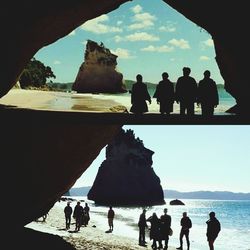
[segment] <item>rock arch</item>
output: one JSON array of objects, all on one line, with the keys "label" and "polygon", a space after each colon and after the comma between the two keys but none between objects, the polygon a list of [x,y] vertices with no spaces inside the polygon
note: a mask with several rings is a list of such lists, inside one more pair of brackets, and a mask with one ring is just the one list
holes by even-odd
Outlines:
[{"label": "rock arch", "polygon": [[[2,25],[1,52],[0,69],[1,67],[0,97],[5,96],[16,82],[25,65],[39,49],[54,42],[68,34],[77,27],[86,21],[102,14],[110,12],[129,0],[107,0],[103,1],[93,0],[84,0],[67,1],[69,0],[37,1],[34,5],[34,1],[29,0],[23,1],[17,1],[10,0],[4,2],[0,12],[0,20]],[[164,1],[211,34],[215,42],[216,58],[221,74],[225,81],[225,87],[227,91],[235,97],[242,112],[248,112],[248,101],[250,96],[250,92],[248,70],[248,65],[244,62],[243,57],[248,59],[249,53],[249,38],[247,35],[249,29],[248,24],[248,3],[244,0],[235,1],[219,0],[206,1],[192,0],[187,1],[179,0],[164,0]],[[46,200],[43,199],[34,206],[31,215],[27,217],[25,213],[19,219],[18,225],[24,225],[34,219],[35,216],[41,215],[52,205],[56,198],[65,189],[56,187],[51,193],[50,197]],[[101,147],[103,147],[108,138],[100,138],[99,145],[93,148],[92,154],[93,158]],[[26,162],[18,161],[6,158],[6,153],[4,160],[12,162],[12,166],[18,167],[17,163],[25,167]],[[11,151],[12,147],[11,142],[5,137],[8,133],[2,136],[6,139],[7,150],[4,146],[1,152]],[[106,128],[107,134],[111,138],[117,128]],[[15,127],[8,127],[7,132],[11,133],[12,128],[15,132]],[[77,177],[75,172],[71,177],[73,182]],[[91,161],[86,159],[85,165]],[[20,123],[16,119],[15,124]],[[8,120],[8,116],[3,118]],[[69,186],[68,182],[65,187]]]}]

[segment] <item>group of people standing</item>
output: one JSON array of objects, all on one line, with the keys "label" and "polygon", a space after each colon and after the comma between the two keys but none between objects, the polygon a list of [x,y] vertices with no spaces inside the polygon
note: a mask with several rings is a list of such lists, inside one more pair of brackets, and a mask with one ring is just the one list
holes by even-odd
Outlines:
[{"label": "group of people standing", "polygon": [[[71,221],[72,213],[75,220],[75,232],[77,232],[79,231],[81,226],[85,226],[85,228],[88,224],[90,219],[90,209],[87,203],[85,203],[85,207],[82,207],[80,202],[79,200],[74,208],[74,212],[70,204],[70,202],[67,202],[67,204],[64,209],[65,218],[66,226],[66,230],[68,230],[70,229]],[[113,206],[110,206],[107,215],[109,228],[109,232],[112,232],[114,227],[113,222],[115,215],[115,213],[112,207]]]},{"label": "group of people standing", "polygon": [[[198,106],[201,105],[202,115],[208,117],[212,116],[214,113],[214,109],[219,103],[219,99],[217,87],[215,81],[210,77],[211,75],[210,71],[206,70],[204,73],[204,78],[197,84],[195,79],[190,76],[191,70],[189,67],[183,67],[183,76],[179,77],[174,87],[174,83],[169,80],[169,76],[167,72],[162,73],[162,79],[156,87],[155,94],[154,92],[153,98],[156,98],[157,103],[160,105],[160,113],[168,115],[173,112],[173,105],[175,101],[180,105],[180,115],[194,115],[194,106],[196,102]],[[142,114],[148,112],[147,100],[151,105],[151,97],[148,91],[147,86],[143,81],[142,75],[138,74],[136,77],[136,83],[133,84],[131,92],[131,105],[130,112],[137,114]]]},{"label": "group of people standing", "polygon": [[87,226],[90,219],[90,217],[89,213],[90,209],[87,203],[85,203],[85,207],[82,207],[80,203],[80,201],[78,201],[73,211],[72,207],[70,206],[70,202],[67,202],[67,206],[64,209],[65,219],[66,223],[66,227],[67,231],[69,228],[70,230],[71,218],[73,212],[73,217],[75,220],[75,231],[79,231],[81,226]]},{"label": "group of people standing", "polygon": [[[147,222],[151,223],[149,237],[153,242],[152,249],[164,249],[164,250],[168,249],[168,244],[169,238],[173,233],[171,226],[171,216],[167,214],[168,210],[165,207],[163,215],[161,215],[159,219],[155,212],[146,220],[146,209],[143,210],[139,218],[138,226],[139,228],[139,246],[146,246],[145,235],[145,229],[148,228]],[[215,216],[215,212],[210,212],[209,215],[210,219],[206,222],[207,226],[207,230],[206,234],[209,247],[210,250],[214,250],[214,242],[218,235],[221,229],[220,223]],[[179,238],[180,242],[180,246],[176,249],[183,250],[183,237],[185,236],[186,240],[187,250],[191,249],[190,248],[189,231],[192,227],[192,223],[191,219],[187,216],[187,212],[183,212],[183,216],[180,222],[181,228]],[[165,244],[163,248],[163,240]],[[156,245],[158,241],[158,246]]]}]

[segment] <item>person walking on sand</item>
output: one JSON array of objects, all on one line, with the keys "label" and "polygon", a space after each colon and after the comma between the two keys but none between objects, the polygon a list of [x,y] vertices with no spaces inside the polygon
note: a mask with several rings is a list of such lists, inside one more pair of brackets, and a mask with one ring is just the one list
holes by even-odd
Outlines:
[{"label": "person walking on sand", "polygon": [[163,72],[165,73],[162,73],[162,79],[156,87],[156,90],[153,96],[155,98],[156,98],[157,103],[160,104],[160,113],[169,115],[172,111],[173,113],[173,106],[175,97],[174,94],[174,85],[169,79],[168,80],[169,76],[167,72]]},{"label": "person walking on sand", "polygon": [[178,78],[176,85],[176,87],[175,98],[177,103],[180,103],[180,113],[181,115],[185,115],[187,111],[187,115],[194,115],[194,103],[197,102],[197,84],[194,78],[190,77],[191,69],[188,67],[184,67],[183,70],[183,76]]},{"label": "person walking on sand", "polygon": [[175,249],[180,249],[182,250],[183,248],[183,236],[187,237],[186,238],[187,246],[187,250],[191,249],[190,248],[189,234],[189,230],[192,226],[192,222],[190,218],[187,216],[187,212],[183,212],[183,216],[180,222],[181,226],[180,236],[179,237],[180,243],[180,247],[179,247]]},{"label": "person walking on sand", "polygon": [[84,210],[83,212],[83,208],[80,204],[80,201],[78,201],[77,204],[74,209],[73,216],[73,217],[76,221],[76,225],[75,230],[76,232],[80,230],[82,219],[83,214]]},{"label": "person walking on sand", "polygon": [[113,221],[114,219],[115,213],[111,206],[110,205],[109,209],[107,217],[108,217],[109,231],[112,232],[114,227],[113,225]]},{"label": "person walking on sand", "polygon": [[160,237],[160,221],[155,212],[154,214],[153,212],[152,216],[151,216],[145,221],[149,221],[151,225],[150,230],[150,240],[153,240],[152,249],[157,249],[157,241],[159,241]]},{"label": "person walking on sand", "polygon": [[138,226],[139,228],[139,244],[140,246],[144,246],[146,245],[145,236],[145,231],[146,227],[148,227],[146,220],[146,209],[143,209],[143,210],[139,218]]},{"label": "person walking on sand", "polygon": [[67,205],[64,209],[65,218],[66,224],[66,229],[70,229],[71,217],[73,211],[71,205],[70,207],[70,202],[67,202]]},{"label": "person walking on sand", "polygon": [[214,108],[216,108],[219,103],[219,98],[218,93],[217,86],[214,80],[210,78],[211,73],[209,72],[211,71],[207,70],[204,73],[204,77],[200,82],[199,80],[198,89],[198,100],[197,102],[198,106],[201,104],[202,115],[206,117],[210,117],[213,116],[214,112]]},{"label": "person walking on sand", "polygon": [[207,240],[209,245],[209,249],[212,250],[214,250],[214,242],[218,236],[219,233],[221,229],[221,226],[219,221],[215,216],[215,212],[210,212],[209,215],[210,219],[206,222],[207,226],[207,234],[206,232]]},{"label": "person walking on sand", "polygon": [[159,247],[162,248],[163,248],[162,241],[163,239],[165,242],[164,250],[168,249],[168,244],[169,238],[171,227],[171,216],[166,213],[168,212],[167,208],[164,209],[164,213],[160,218],[160,236]]},{"label": "person walking on sand", "polygon": [[148,107],[146,101],[148,101],[151,105],[151,98],[147,89],[147,86],[144,82],[143,84],[143,79],[142,75],[138,74],[136,77],[137,82],[132,85],[131,96],[131,103],[132,105],[130,109],[130,112],[137,114],[142,114],[146,112],[148,112]]}]

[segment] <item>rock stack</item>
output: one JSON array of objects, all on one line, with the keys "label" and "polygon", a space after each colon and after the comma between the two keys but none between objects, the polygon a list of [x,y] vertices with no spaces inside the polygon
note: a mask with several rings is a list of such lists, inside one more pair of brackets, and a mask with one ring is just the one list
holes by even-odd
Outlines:
[{"label": "rock stack", "polygon": [[110,144],[106,148],[106,159],[104,160],[99,168],[96,178],[93,185],[88,194],[88,199],[95,201],[96,204],[104,205],[135,206],[147,206],[165,204],[162,187],[161,187],[159,178],[155,173],[152,167],[152,155],[155,153],[143,146],[143,141],[138,138],[135,138],[135,133],[131,130],[126,131],[122,130],[121,131]]},{"label": "rock stack", "polygon": [[81,93],[121,93],[126,92],[126,88],[123,82],[123,75],[116,70],[117,62],[117,56],[111,53],[112,52],[101,43],[100,45],[93,41],[88,40],[86,46],[85,56],[84,61],[81,65],[75,81],[71,89]]}]

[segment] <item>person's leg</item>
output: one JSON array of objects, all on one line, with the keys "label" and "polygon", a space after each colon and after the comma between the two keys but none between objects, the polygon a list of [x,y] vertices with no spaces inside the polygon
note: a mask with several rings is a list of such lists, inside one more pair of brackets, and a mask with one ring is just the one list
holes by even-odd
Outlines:
[{"label": "person's leg", "polygon": [[180,102],[180,115],[185,115],[186,105],[185,106],[184,102]]},{"label": "person's leg", "polygon": [[162,241],[163,240],[159,240],[158,242],[159,244],[159,249],[163,248]]},{"label": "person's leg", "polygon": [[152,246],[155,250],[157,246],[156,242],[156,239],[153,239],[153,244]]},{"label": "person's leg", "polygon": [[178,249],[182,249],[183,245],[183,239],[184,233],[182,229],[180,232],[179,239],[180,243],[180,247],[176,248]]},{"label": "person's leg", "polygon": [[191,102],[187,104],[187,115],[194,115],[194,104],[195,103]]},{"label": "person's leg", "polygon": [[188,229],[185,233],[186,240],[187,244],[187,249],[189,250],[190,246],[189,235],[189,231]]},{"label": "person's leg", "polygon": [[143,228],[139,227],[139,246],[141,244],[143,239],[141,238],[143,238],[142,235],[142,229]]},{"label": "person's leg", "polygon": [[71,220],[71,216],[69,216],[68,221],[68,230],[70,228]]},{"label": "person's leg", "polygon": [[164,248],[165,250],[168,249],[168,245],[169,237],[168,235],[165,239],[165,244]]},{"label": "person's leg", "polygon": [[70,228],[69,227],[69,220],[68,216],[65,217],[66,221],[66,229]]},{"label": "person's leg", "polygon": [[209,247],[210,250],[214,250],[214,245],[213,247],[214,241],[215,240],[210,240],[208,241]]},{"label": "person's leg", "polygon": [[145,240],[145,228],[142,228],[142,241],[144,245],[146,241]]}]

